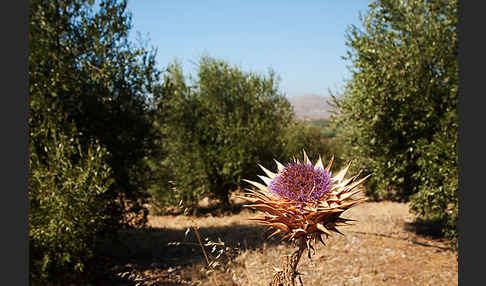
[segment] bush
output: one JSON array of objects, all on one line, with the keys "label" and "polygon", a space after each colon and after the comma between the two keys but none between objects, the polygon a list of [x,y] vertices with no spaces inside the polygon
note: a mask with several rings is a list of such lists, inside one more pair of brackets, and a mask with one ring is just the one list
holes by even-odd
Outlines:
[{"label": "bush", "polygon": [[256,164],[271,165],[274,158],[279,159],[282,155],[282,138],[285,128],[292,118],[292,112],[289,102],[278,90],[276,76],[271,72],[265,76],[245,72],[220,60],[204,57],[199,62],[196,79],[191,82],[186,81],[178,64],[169,67],[164,83],[155,93],[156,127],[164,139],[161,147],[165,156],[151,161],[155,171],[164,169],[173,182],[174,191],[166,181],[157,182],[151,189],[154,198],[166,198],[173,203],[183,200],[187,204],[194,204],[206,194],[219,199],[223,205],[228,206],[230,191],[239,188],[241,178],[257,180]]},{"label": "bush", "polygon": [[411,210],[422,216],[430,218],[440,218],[444,228],[444,232],[453,236],[456,231],[458,198],[457,155],[458,122],[457,115],[458,64],[457,59],[457,0],[424,1],[420,0],[380,0],[370,3],[368,13],[362,20],[364,30],[353,27],[349,31],[347,43],[351,50],[346,58],[352,62],[351,69],[353,77],[346,84],[344,95],[335,100],[339,110],[337,121],[342,128],[340,137],[347,143],[346,157],[356,157],[359,163],[355,165],[373,174],[367,185],[368,195],[378,199],[386,198],[401,201],[411,201]]},{"label": "bush", "polygon": [[339,145],[335,143],[334,137],[329,139],[328,126],[320,127],[311,122],[311,123],[296,120],[289,124],[283,139],[284,149],[284,162],[288,162],[289,159],[293,157],[298,158],[304,149],[313,163],[318,159],[319,155],[321,156],[324,164],[334,156],[333,170],[340,168],[343,164],[341,152]]},{"label": "bush", "polygon": [[[420,181],[420,185],[416,193],[411,196],[411,210],[426,219],[439,222],[443,229],[445,236],[451,239],[453,248],[457,249],[458,245],[457,236],[458,209],[459,205],[458,198],[458,167],[457,146],[457,139],[454,133],[448,133],[448,124],[444,124],[443,130],[435,135],[434,140],[432,144],[425,144],[419,148],[421,155],[417,162],[421,171],[415,175]],[[454,123],[450,122],[451,126]]]},{"label": "bush", "polygon": [[114,182],[106,194],[112,196],[112,205],[106,210],[113,219],[112,225],[114,229],[129,226],[142,226],[146,221],[146,209],[142,206],[147,196],[143,178],[142,162],[151,147],[151,122],[147,119],[148,107],[146,101],[152,85],[158,79],[158,72],[155,67],[155,50],[147,50],[147,45],[137,46],[127,40],[131,26],[131,16],[126,9],[128,0],[102,0],[98,1],[84,0],[58,1],[29,0],[29,83],[30,105],[34,117],[39,110],[48,110],[48,106],[43,105],[44,101],[58,100],[57,108],[66,114],[69,122],[73,121],[79,131],[78,138],[82,146],[87,146],[92,138],[96,138],[110,153],[107,159],[113,173]]},{"label": "bush", "polygon": [[321,129],[323,133],[323,135],[327,138],[332,138],[336,137],[336,136],[339,131],[339,130],[335,124],[329,119],[316,119],[318,120],[313,120],[309,122],[310,125],[315,126]]},{"label": "bush", "polygon": [[50,123],[42,128],[31,129],[30,142],[29,211],[30,274],[31,284],[44,285],[48,282],[62,284],[73,279],[84,270],[86,262],[93,254],[95,236],[102,231],[106,225],[104,213],[107,203],[104,195],[110,184],[110,170],[105,161],[107,153],[97,142],[93,142],[84,153],[76,138],[65,134],[59,130],[59,126]]}]

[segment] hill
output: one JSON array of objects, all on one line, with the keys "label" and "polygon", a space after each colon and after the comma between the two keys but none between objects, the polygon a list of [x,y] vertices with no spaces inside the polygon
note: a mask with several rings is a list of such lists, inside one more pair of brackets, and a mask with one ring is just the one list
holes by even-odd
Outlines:
[{"label": "hill", "polygon": [[319,119],[327,119],[331,116],[330,111],[333,108],[326,102],[331,100],[329,99],[331,98],[322,96],[310,94],[306,94],[299,96],[292,96],[287,98],[293,107],[296,117],[300,119],[308,119],[312,120]]}]

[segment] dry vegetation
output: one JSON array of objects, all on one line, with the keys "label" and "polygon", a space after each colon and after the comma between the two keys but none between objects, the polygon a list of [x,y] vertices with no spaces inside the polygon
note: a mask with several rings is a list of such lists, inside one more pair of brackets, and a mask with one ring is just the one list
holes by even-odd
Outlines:
[{"label": "dry vegetation", "polygon": [[[149,216],[150,230],[125,232],[119,244],[102,247],[102,253],[118,263],[112,265],[112,274],[118,278],[115,285],[268,285],[276,267],[280,267],[281,257],[292,252],[294,248],[288,243],[280,243],[274,239],[266,240],[264,234],[264,228],[248,221],[254,214],[248,210],[244,210],[239,213],[228,216],[214,217],[210,215],[200,217],[178,216]],[[402,203],[382,202],[368,202],[351,209],[343,216],[360,220],[356,225],[340,228],[345,236],[335,235],[329,238],[325,247],[320,245],[311,260],[305,254],[298,267],[305,285],[457,285],[458,280],[457,254],[447,249],[447,241],[430,235],[420,235],[416,233],[416,227],[412,223],[413,216],[408,212],[408,206]],[[216,242],[221,239],[221,245],[212,245],[205,248],[212,261],[218,261],[219,265],[209,272],[194,230],[186,231],[190,226],[198,226],[201,237]],[[218,259],[214,258],[219,250],[223,253]],[[178,241],[179,245],[169,245]],[[216,250],[211,257],[211,250]]]}]

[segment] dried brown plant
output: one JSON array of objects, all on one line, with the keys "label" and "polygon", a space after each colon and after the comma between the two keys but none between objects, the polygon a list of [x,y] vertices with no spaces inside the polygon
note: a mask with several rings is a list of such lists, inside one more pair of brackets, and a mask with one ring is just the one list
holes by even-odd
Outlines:
[{"label": "dried brown plant", "polygon": [[313,165],[304,151],[304,158],[303,163],[296,159],[285,166],[276,161],[278,172],[274,173],[260,166],[267,176],[259,176],[266,184],[246,180],[257,189],[250,189],[241,198],[251,203],[244,206],[261,212],[261,214],[251,220],[268,226],[267,230],[273,230],[269,237],[280,234],[282,240],[287,239],[294,243],[298,248],[293,254],[284,259],[283,268],[277,271],[270,285],[290,285],[295,286],[299,274],[296,269],[304,250],[308,251],[309,259],[311,255],[311,250],[315,251],[318,241],[325,245],[323,237],[328,238],[332,232],[342,234],[336,227],[349,225],[352,220],[340,217],[346,210],[366,200],[366,198],[352,198],[361,191],[361,185],[369,176],[358,179],[360,173],[349,178],[345,177],[351,163],[349,163],[333,176],[331,170],[333,160],[332,158],[326,168],[324,168],[321,158]]}]

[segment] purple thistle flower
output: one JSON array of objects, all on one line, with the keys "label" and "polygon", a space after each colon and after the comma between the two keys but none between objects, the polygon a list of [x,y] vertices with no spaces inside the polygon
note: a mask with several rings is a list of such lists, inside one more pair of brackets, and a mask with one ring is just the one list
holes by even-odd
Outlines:
[{"label": "purple thistle flower", "polygon": [[294,162],[290,163],[273,179],[268,187],[271,192],[278,196],[301,204],[315,202],[317,201],[330,191],[332,185],[330,172],[325,169],[317,168],[309,163]]}]

